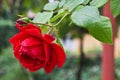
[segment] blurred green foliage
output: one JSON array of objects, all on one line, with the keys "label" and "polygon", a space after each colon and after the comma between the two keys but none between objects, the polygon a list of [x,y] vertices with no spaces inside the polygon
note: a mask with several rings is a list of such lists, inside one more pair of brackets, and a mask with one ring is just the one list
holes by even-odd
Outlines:
[{"label": "blurred green foliage", "polygon": [[13,80],[17,80],[15,79],[20,80],[22,79],[23,80],[28,80],[26,75],[22,69],[22,68],[17,61],[18,60],[15,60],[14,56],[12,54],[12,50],[9,48],[4,51],[3,52],[3,53],[0,57],[0,80],[9,80],[7,79]]},{"label": "blurred green foliage", "polygon": [[[78,57],[74,55],[69,55],[73,53],[71,53],[67,51],[66,54],[67,52],[67,58],[66,62],[63,67],[62,69],[55,68],[55,69],[52,73],[48,74],[47,75],[43,69],[40,69],[39,71],[32,73],[30,73],[21,66],[18,62],[13,55],[11,48],[10,47],[6,49],[4,49],[2,53],[3,53],[0,57],[0,80],[17,80],[15,79],[20,80],[76,80],[76,73],[79,62]],[[84,68],[82,76],[83,80],[100,80],[101,78],[101,67],[100,63],[101,59],[99,58],[87,58],[86,57],[85,62]],[[119,64],[120,59],[117,59],[116,62],[116,66],[115,70],[116,74],[116,79],[114,80],[118,80],[120,79],[119,75],[120,77],[120,62]]]}]

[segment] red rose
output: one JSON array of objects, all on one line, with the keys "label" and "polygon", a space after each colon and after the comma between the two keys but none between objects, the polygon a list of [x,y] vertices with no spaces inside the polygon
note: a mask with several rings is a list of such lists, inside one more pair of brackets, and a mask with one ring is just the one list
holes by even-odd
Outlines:
[{"label": "red rose", "polygon": [[60,69],[64,63],[66,58],[63,48],[62,48],[57,44],[52,42],[55,40],[51,35],[47,34],[46,34],[42,36],[41,31],[37,26],[30,23],[24,24],[24,26],[19,24],[20,23],[16,23],[17,28],[21,31],[20,32],[12,37],[9,41],[12,43],[15,57],[16,57],[23,66],[28,69],[32,72],[33,72],[41,68],[44,68],[46,72],[46,73],[50,73],[54,68],[57,65]]}]

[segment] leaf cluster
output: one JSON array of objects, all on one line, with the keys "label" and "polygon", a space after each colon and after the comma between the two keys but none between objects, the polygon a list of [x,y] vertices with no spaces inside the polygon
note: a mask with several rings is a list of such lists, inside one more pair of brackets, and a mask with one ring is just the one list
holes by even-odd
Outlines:
[{"label": "leaf cluster", "polygon": [[[70,26],[72,24],[76,25],[73,27],[83,28],[87,30],[92,36],[102,42],[107,43],[112,43],[112,28],[110,20],[107,17],[100,15],[100,13],[98,9],[104,6],[108,1],[109,0],[59,0],[61,1],[50,2],[45,5],[43,9],[45,10],[43,12],[39,12],[32,21],[34,23],[38,23],[45,34],[51,27],[55,30],[56,35],[58,35],[58,30],[59,32],[59,33],[64,31],[65,28],[69,33],[70,27],[67,26]],[[62,25],[62,22],[63,24],[66,19],[67,21],[67,25]],[[60,27],[62,26],[62,28],[60,31]],[[61,31],[62,29],[63,31]]]}]

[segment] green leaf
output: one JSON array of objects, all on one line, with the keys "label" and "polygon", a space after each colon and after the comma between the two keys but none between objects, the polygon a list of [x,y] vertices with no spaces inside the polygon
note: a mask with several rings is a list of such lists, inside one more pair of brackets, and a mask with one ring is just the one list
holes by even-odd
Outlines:
[{"label": "green leaf", "polygon": [[111,10],[114,16],[117,17],[119,14],[120,16],[120,0],[112,0],[111,3]]},{"label": "green leaf", "polygon": [[64,9],[60,9],[58,12],[58,14],[65,12],[65,10]]},{"label": "green leaf", "polygon": [[98,8],[103,6],[104,5],[109,1],[107,0],[92,0],[90,3],[91,6],[99,7]]},{"label": "green leaf", "polygon": [[97,22],[99,22],[100,18],[99,12],[97,8],[92,6],[88,6],[84,7],[81,8],[80,6],[80,8],[75,10],[71,16],[72,21],[77,25],[82,27],[86,27],[90,25],[88,24],[93,24]]},{"label": "green leaf", "polygon": [[89,3],[90,1],[91,0],[86,0],[82,3],[85,5]]},{"label": "green leaf", "polygon": [[59,4],[59,8],[60,8],[65,4],[66,0],[61,0],[61,2]]},{"label": "green leaf", "polygon": [[76,11],[81,9],[85,7],[82,5],[78,6],[75,10]]},{"label": "green leaf", "polygon": [[65,14],[67,12],[63,12],[61,13],[56,15],[49,21],[52,22],[53,22],[57,20]]},{"label": "green leaf", "polygon": [[57,1],[48,3],[44,6],[44,10],[54,10],[58,7],[59,3],[60,2]]},{"label": "green leaf", "polygon": [[106,43],[110,43],[111,45],[112,41],[112,26],[110,21],[109,18],[101,16],[101,18],[100,22],[98,22],[94,24],[89,25],[89,27],[87,28],[90,34],[97,39],[102,42]]},{"label": "green leaf", "polygon": [[71,11],[77,7],[77,6],[81,4],[86,0],[66,0],[66,3],[62,6],[66,9],[67,7],[69,11]]},{"label": "green leaf", "polygon": [[33,20],[33,22],[38,23],[44,23],[48,22],[53,15],[53,12],[41,12],[43,13],[39,12],[35,17]]}]

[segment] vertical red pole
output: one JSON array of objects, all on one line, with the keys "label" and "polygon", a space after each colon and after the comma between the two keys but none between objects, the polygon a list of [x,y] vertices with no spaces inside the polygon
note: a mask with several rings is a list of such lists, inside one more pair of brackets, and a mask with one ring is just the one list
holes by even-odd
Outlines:
[{"label": "vertical red pole", "polygon": [[107,3],[103,9],[103,15],[109,17],[112,23],[113,35],[113,45],[103,44],[103,48],[102,63],[102,80],[115,80],[114,67],[114,42],[115,36],[116,24],[115,19],[112,14],[110,10],[110,3],[111,2]]}]

